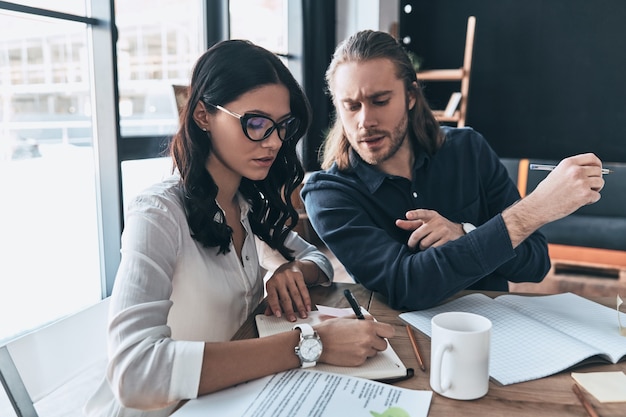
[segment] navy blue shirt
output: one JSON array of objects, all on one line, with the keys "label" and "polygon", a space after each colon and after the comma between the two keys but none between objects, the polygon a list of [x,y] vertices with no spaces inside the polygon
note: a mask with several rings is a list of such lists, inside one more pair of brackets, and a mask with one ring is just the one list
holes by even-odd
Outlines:
[{"label": "navy blue shirt", "polygon": [[[470,128],[443,128],[446,138],[441,148],[432,157],[421,151],[417,152],[413,169],[413,180],[383,173],[365,162],[353,151],[351,157],[351,169],[340,172],[334,164],[329,170],[312,173],[301,191],[308,216],[315,231],[355,280],[369,289],[386,295],[390,306],[397,309],[426,309],[465,289],[508,291],[508,282],[540,282],[550,268],[546,239],[540,232],[535,232],[514,250],[501,215],[503,210],[520,199],[519,192],[498,157],[481,135]],[[468,222],[478,226],[476,230],[444,245],[423,250],[411,249],[407,244],[410,233],[397,227],[394,220],[405,218],[405,212],[418,208],[434,210],[455,223]]]}]

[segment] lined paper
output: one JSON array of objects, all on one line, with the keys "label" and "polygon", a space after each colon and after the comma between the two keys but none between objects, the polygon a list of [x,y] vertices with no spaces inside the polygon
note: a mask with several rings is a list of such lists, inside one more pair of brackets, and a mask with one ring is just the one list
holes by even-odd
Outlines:
[{"label": "lined paper", "polygon": [[618,332],[614,310],[571,293],[542,296],[503,295],[493,299],[483,294],[478,293],[468,295],[431,309],[400,314],[399,318],[431,337],[431,318],[438,313],[450,311],[465,311],[483,315],[493,322],[490,357],[490,376],[499,383],[506,385],[541,378],[560,372],[591,359],[602,359],[615,364],[626,356],[626,344],[623,337]]}]

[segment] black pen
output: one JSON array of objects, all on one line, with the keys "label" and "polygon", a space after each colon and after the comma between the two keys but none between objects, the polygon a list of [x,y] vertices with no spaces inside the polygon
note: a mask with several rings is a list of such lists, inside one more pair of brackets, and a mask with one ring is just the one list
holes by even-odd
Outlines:
[{"label": "black pen", "polygon": [[345,289],[344,294],[355,314],[358,319],[366,319],[363,315],[360,307],[359,304],[356,299],[352,293],[349,289]]}]

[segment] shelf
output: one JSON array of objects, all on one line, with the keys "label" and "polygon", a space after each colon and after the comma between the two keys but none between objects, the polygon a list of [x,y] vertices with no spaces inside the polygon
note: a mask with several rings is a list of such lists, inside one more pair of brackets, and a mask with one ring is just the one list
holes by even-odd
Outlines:
[{"label": "shelf", "polygon": [[461,81],[465,75],[465,71],[462,67],[457,69],[450,69],[432,70],[428,70],[417,72],[417,76],[418,80],[425,81]]}]

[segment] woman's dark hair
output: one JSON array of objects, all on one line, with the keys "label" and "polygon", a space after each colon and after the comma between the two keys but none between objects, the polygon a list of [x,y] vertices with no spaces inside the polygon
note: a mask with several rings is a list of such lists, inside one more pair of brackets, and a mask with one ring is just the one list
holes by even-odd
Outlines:
[{"label": "woman's dark hair", "polygon": [[[212,144],[207,135],[194,121],[193,112],[199,102],[223,105],[233,101],[245,93],[265,85],[282,84],[289,90],[291,115],[301,120],[298,130],[293,138],[284,142],[266,178],[257,182],[243,177],[238,190],[252,206],[248,216],[253,233],[289,260],[293,260],[292,252],[285,245],[285,238],[297,223],[298,215],[291,202],[291,195],[304,178],[304,171],[296,152],[297,141],[304,135],[310,124],[311,112],[309,103],[297,81],[277,56],[265,49],[243,40],[227,40],[214,45],[200,57],[194,68],[189,89],[188,101],[181,111],[181,125],[170,146],[171,155],[180,174],[184,192],[184,202],[192,237],[206,247],[219,247],[219,254],[229,252],[232,230],[226,223],[224,214],[216,202],[218,187],[206,167],[206,161],[212,151]],[[206,111],[213,113],[217,111],[214,107],[206,105]]]}]

